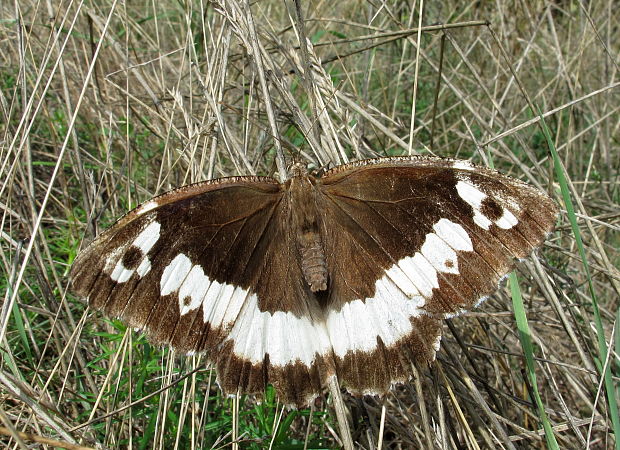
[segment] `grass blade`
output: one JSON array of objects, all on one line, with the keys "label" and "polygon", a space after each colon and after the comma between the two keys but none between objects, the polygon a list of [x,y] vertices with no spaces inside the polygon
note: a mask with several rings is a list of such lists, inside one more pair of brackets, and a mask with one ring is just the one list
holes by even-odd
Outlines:
[{"label": "grass blade", "polygon": [[596,293],[594,287],[590,269],[572,201],[564,167],[560,159],[541,111],[538,109],[538,114],[541,119],[542,128],[550,151],[553,158],[555,173],[560,186],[562,197],[584,270],[589,290],[597,336],[598,356],[595,360],[599,372],[603,372],[604,382],[608,401],[609,411],[615,436],[615,449],[620,450],[620,421],[616,393],[611,371],[612,364],[604,366],[608,356],[608,348],[605,338],[604,330]]},{"label": "grass blade", "polygon": [[537,406],[539,417],[542,423],[548,448],[553,449],[559,449],[552,427],[547,417],[543,403],[539,393],[536,377],[532,342],[526,315],[516,273],[512,272],[509,279],[515,318],[519,332],[519,335],[526,361],[528,377],[532,386],[533,399]]}]

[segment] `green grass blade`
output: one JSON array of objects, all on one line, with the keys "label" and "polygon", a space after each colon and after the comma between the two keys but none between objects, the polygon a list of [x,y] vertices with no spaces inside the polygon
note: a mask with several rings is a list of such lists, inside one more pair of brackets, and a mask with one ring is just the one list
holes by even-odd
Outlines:
[{"label": "green grass blade", "polygon": [[14,303],[12,311],[15,321],[16,328],[18,332],[19,336],[28,360],[33,366],[35,365],[28,338],[23,319],[17,303]]},{"label": "green grass blade", "polygon": [[[614,339],[616,352],[620,349],[620,307],[616,309],[615,330],[615,335]],[[620,372],[620,360],[616,358],[612,363],[615,367],[616,371]],[[620,394],[615,397],[617,398],[620,397]]]},{"label": "green grass blade", "polygon": [[540,110],[538,112],[547,143],[552,155],[557,179],[559,183],[563,200],[575,239],[579,253],[586,275],[594,316],[594,320],[597,334],[598,352],[598,357],[595,361],[597,367],[603,376],[608,401],[609,411],[615,436],[615,449],[620,450],[620,421],[614,383],[611,371],[612,364],[604,366],[608,356],[608,349],[606,341],[596,293],[593,285],[592,278],[575,212],[563,166],[553,142],[550,132]]},{"label": "green grass blade", "polygon": [[535,402],[537,406],[539,417],[544,429],[548,448],[553,449],[559,449],[552,427],[546,414],[542,400],[539,394],[536,377],[532,342],[526,315],[516,273],[512,272],[510,275],[510,286],[512,297],[514,313],[519,333],[520,338],[526,361],[528,377],[531,384]]}]

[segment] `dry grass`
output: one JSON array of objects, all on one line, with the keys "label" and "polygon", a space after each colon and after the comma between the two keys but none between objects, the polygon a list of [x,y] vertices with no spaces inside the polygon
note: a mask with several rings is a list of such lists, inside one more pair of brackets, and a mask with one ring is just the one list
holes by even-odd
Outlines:
[{"label": "dry grass", "polygon": [[[234,439],[244,448],[322,448],[339,446],[340,434],[329,397],[317,402],[313,411],[284,411],[271,394],[260,406],[251,397],[233,401],[220,395],[201,357],[180,358],[92,312],[66,291],[68,268],[82,241],[138,203],[172,187],[213,177],[253,173],[283,175],[292,161],[312,162],[316,167],[380,155],[414,152],[466,158],[497,168],[550,192],[564,206],[549,151],[532,105],[542,109],[565,168],[591,273],[586,273],[564,208],[557,229],[538,256],[521,264],[518,271],[533,342],[538,389],[560,448],[615,448],[610,407],[599,367],[607,366],[616,394],[620,367],[617,324],[620,287],[619,88],[620,13],[612,1],[426,2],[421,24],[448,23],[417,32],[419,1],[413,11],[407,2],[306,2],[304,27],[298,26],[293,2],[262,1],[251,4],[251,17],[243,0],[207,2],[91,2],[87,4],[28,1],[0,3],[0,187],[3,309],[1,318],[0,413],[2,444],[22,449],[37,437],[90,447],[201,448],[229,446]],[[353,439],[361,448],[526,448],[547,446],[532,392],[508,289],[503,288],[476,312],[448,321],[437,364],[421,370],[416,381],[394,389],[385,399],[345,397]],[[598,299],[605,340],[612,350],[607,361],[600,361],[592,294]]]}]

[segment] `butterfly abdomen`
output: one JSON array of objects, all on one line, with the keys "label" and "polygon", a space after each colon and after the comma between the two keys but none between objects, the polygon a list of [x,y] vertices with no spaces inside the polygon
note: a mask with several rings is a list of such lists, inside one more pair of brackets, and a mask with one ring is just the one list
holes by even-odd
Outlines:
[{"label": "butterfly abdomen", "polygon": [[315,188],[316,179],[310,176],[302,174],[289,179],[289,185],[288,210],[290,214],[290,221],[294,234],[304,280],[309,285],[312,292],[324,291],[327,289],[328,271],[324,248],[319,231],[319,212],[317,208],[316,197],[318,193]]},{"label": "butterfly abdomen", "polygon": [[308,284],[313,292],[315,292],[327,289],[327,285],[328,273],[326,260],[319,234],[315,232],[304,233],[300,240],[300,248],[301,264],[302,270],[305,280]]}]

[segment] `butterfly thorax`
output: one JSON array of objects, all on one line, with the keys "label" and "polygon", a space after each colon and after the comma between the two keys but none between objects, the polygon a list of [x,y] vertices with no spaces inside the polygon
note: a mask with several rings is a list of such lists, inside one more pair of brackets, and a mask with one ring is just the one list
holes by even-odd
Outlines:
[{"label": "butterfly thorax", "polygon": [[316,179],[310,175],[301,174],[293,177],[289,180],[290,185],[289,208],[297,253],[299,257],[303,275],[312,292],[327,290],[328,273],[324,247],[320,234],[319,215],[317,206]]}]

